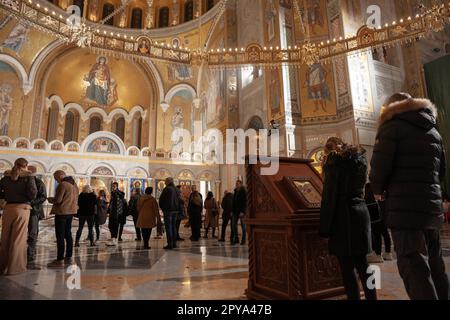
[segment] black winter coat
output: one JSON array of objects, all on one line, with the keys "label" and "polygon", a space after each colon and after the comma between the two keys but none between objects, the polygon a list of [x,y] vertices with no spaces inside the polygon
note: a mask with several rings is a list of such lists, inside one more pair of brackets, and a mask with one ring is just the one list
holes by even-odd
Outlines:
[{"label": "black winter coat", "polygon": [[112,215],[113,216],[113,220],[118,219],[119,223],[121,224],[125,224],[126,222],[126,218],[128,214],[128,207],[124,192],[118,190],[111,193],[111,200],[109,204],[108,212],[110,216],[110,220]]},{"label": "black winter coat", "polygon": [[320,233],[322,237],[329,239],[329,250],[332,255],[345,257],[354,256],[364,256],[371,252],[371,233],[370,218],[368,209],[363,198],[364,190],[367,174],[367,162],[363,153],[355,148],[350,152],[330,154],[324,167],[324,184],[320,217]]},{"label": "black winter coat", "polygon": [[441,182],[445,175],[445,155],[442,143],[442,139],[436,128],[436,109],[429,100],[421,99],[411,99],[397,103],[391,104],[382,115],[371,165],[372,169],[370,176],[373,192],[377,194],[386,194],[385,210],[387,226],[391,228],[406,229],[436,229],[441,227],[443,220],[443,215]]},{"label": "black winter coat", "polygon": [[175,212],[180,212],[180,201],[181,195],[178,189],[172,184],[167,186],[166,186],[160,196],[159,203],[159,205],[161,209],[164,213]]},{"label": "black winter coat", "polygon": [[233,194],[231,193],[227,193],[222,200],[221,205],[221,206],[223,210],[223,215],[226,216],[231,216],[233,209]]},{"label": "black winter coat", "polygon": [[241,186],[240,188],[236,188],[234,191],[233,200],[233,213],[236,215],[240,215],[238,214],[243,213],[245,214],[247,210],[247,192],[245,187]]},{"label": "black winter coat", "polygon": [[43,219],[45,216],[43,207],[43,203],[47,200],[47,196],[46,187],[44,183],[40,178],[36,177],[35,176],[35,181],[37,189],[37,194],[35,199],[31,201],[32,210],[31,211],[31,216],[39,216],[39,219]]},{"label": "black winter coat", "polygon": [[78,216],[93,216],[97,214],[97,199],[96,195],[92,192],[93,193],[84,193],[84,192],[79,195],[78,200]]}]

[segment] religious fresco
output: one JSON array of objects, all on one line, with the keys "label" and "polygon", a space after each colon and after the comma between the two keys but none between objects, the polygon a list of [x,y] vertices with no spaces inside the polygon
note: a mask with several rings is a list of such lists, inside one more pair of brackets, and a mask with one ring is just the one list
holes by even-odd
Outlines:
[{"label": "religious fresco", "polygon": [[130,192],[136,189],[139,189],[141,192],[142,195],[143,193],[144,195],[147,182],[146,184],[146,179],[141,179],[134,178],[130,179]]},{"label": "religious fresco", "polygon": [[[145,92],[150,92],[150,82],[147,75],[137,64],[127,60],[95,55],[80,49],[75,49],[61,56],[52,68],[45,86],[46,97],[53,95],[58,95],[62,100],[64,104],[71,102],[79,104],[86,110],[92,107],[97,107],[104,108],[107,113],[119,107],[129,112],[134,106],[141,106],[145,109],[149,108],[153,99],[150,94],[142,94]],[[66,81],[59,81],[62,77]]]},{"label": "religious fresco", "polygon": [[0,135],[7,135],[13,138],[19,137],[20,126],[10,126],[9,123],[16,121],[20,121],[21,111],[14,107],[21,99],[23,94],[22,93],[20,80],[14,69],[9,65],[3,62],[0,62]]},{"label": "religious fresco", "polygon": [[[184,81],[191,80],[193,77],[192,67],[186,65],[176,64],[168,64],[167,66],[168,80],[173,82],[174,81]],[[176,47],[180,47],[182,44],[179,38],[174,38],[172,41],[172,46]]]},{"label": "religious fresco", "polygon": [[334,79],[332,65],[317,63],[309,67],[305,66],[300,69],[300,81],[301,103],[302,114],[303,118],[311,118],[321,116],[329,116],[337,114],[336,97]]},{"label": "religious fresco", "polygon": [[361,14],[362,10],[361,8],[361,4],[359,0],[341,0],[340,5],[344,24],[345,34],[351,34],[356,33],[359,28],[365,23]]},{"label": "religious fresco", "polygon": [[0,135],[7,135],[8,133],[8,124],[9,114],[12,109],[13,105],[13,98],[11,97],[12,89],[13,89],[11,84],[4,83],[6,84],[0,84]]},{"label": "religious fresco", "polygon": [[368,56],[364,55],[362,56],[358,56],[348,57],[348,65],[349,71],[352,76],[350,78],[352,99],[353,101],[353,106],[355,109],[367,112],[373,112],[374,110],[371,87],[371,80],[370,76]]},{"label": "religious fresco", "polygon": [[268,43],[269,43],[273,40],[274,40],[276,32],[276,26],[277,16],[278,12],[274,2],[274,0],[266,0],[265,7],[264,19],[265,27],[265,38]]},{"label": "religious fresco", "polygon": [[297,40],[303,39],[306,37],[318,37],[327,36],[329,31],[328,28],[327,6],[325,0],[306,0],[299,2],[300,10],[302,14],[302,18],[303,24],[300,20],[298,16],[295,16]]},{"label": "religious fresco", "polygon": [[9,34],[7,38],[2,42],[0,46],[0,50],[2,51],[6,48],[11,50],[15,52],[19,57],[23,46],[27,41],[29,32],[31,27],[26,25],[22,23],[17,23],[16,25]]},{"label": "religious fresco", "polygon": [[96,139],[95,140],[91,142],[87,149],[87,152],[101,153],[120,154],[120,150],[118,145],[112,139],[104,137]]},{"label": "religious fresco", "polygon": [[268,88],[267,86],[268,100],[268,105],[271,112],[271,117],[274,118],[282,112],[283,101],[282,92],[282,82],[281,69],[274,68],[267,71],[267,80]]},{"label": "religious fresco", "polygon": [[225,77],[224,70],[210,70],[205,74],[209,75],[202,80],[209,86],[208,90],[204,96],[201,103],[205,105],[207,112],[207,123],[209,124],[218,122],[222,121],[225,117],[225,108],[226,84],[224,80]]},{"label": "religious fresco", "polygon": [[89,73],[84,76],[83,80],[86,86],[86,91],[85,98],[88,103],[94,103],[100,107],[104,107],[109,106],[113,104],[118,100],[117,89],[117,83],[112,77],[108,63],[108,59],[103,56],[99,56],[94,64],[90,70]]}]

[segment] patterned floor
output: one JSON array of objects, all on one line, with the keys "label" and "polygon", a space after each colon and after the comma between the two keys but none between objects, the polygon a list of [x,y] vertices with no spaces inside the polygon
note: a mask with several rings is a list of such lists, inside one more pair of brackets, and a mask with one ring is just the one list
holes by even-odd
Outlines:
[{"label": "patterned floor", "polygon": [[[105,244],[109,233],[104,229],[98,246],[94,248],[88,247],[87,242],[83,242],[81,248],[75,250],[75,260],[80,269],[80,290],[69,290],[66,285],[69,276],[64,269],[60,270],[43,269],[28,272],[22,275],[7,277],[0,277],[0,299],[78,299],[83,300],[126,299],[163,300],[184,299],[188,300],[197,299],[203,300],[226,299],[245,299],[244,293],[247,286],[248,271],[247,246],[232,246],[220,243],[215,240],[203,240],[195,245],[188,240],[182,243],[179,249],[169,252],[162,249],[165,244],[163,239],[152,239],[151,251],[144,251],[141,244],[134,241],[134,230],[130,221],[124,233],[124,241],[118,248],[107,248]],[[385,262],[382,266],[382,288],[379,293],[380,300],[402,300],[407,299],[395,262]],[[42,223],[37,260],[43,266],[54,259],[56,248],[52,220]],[[450,227],[447,226],[443,233],[443,243],[450,254]],[[182,229],[182,237],[189,238],[188,229]],[[446,259],[449,271],[450,269],[450,258]],[[74,234],[76,229],[76,223],[74,223]],[[87,236],[85,231],[82,240]]]}]

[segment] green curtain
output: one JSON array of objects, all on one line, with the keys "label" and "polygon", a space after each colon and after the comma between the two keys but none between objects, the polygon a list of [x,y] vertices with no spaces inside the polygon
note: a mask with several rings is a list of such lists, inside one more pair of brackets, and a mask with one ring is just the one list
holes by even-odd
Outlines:
[{"label": "green curtain", "polygon": [[427,84],[428,95],[430,99],[437,107],[439,111],[438,124],[439,130],[442,135],[447,156],[447,173],[444,187],[448,195],[450,195],[449,189],[450,185],[450,138],[450,55],[448,55],[424,65],[426,82]]}]

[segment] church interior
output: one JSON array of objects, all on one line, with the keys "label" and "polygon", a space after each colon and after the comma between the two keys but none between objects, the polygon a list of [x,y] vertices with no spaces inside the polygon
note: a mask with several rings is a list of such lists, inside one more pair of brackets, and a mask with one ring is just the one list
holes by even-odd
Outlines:
[{"label": "church interior", "polygon": [[[212,238],[189,242],[190,230],[184,220],[179,233],[185,240],[173,251],[164,251],[165,238],[152,233],[151,251],[144,251],[135,240],[135,230],[130,216],[125,227],[122,243],[112,248],[104,246],[110,234],[106,225],[101,227],[102,234],[96,248],[82,244],[74,250],[74,258],[81,271],[81,289],[70,290],[66,285],[67,271],[44,268],[9,277],[0,277],[0,299],[151,300],[342,299],[343,291],[337,266],[327,258],[327,243],[320,239],[317,230],[321,194],[295,195],[304,185],[285,176],[304,177],[309,186],[320,186],[325,143],[329,137],[339,137],[347,143],[364,147],[369,163],[377,140],[378,121],[386,99],[396,92],[407,92],[414,97],[429,98],[436,103],[439,113],[438,124],[446,149],[450,149],[450,5],[442,0],[20,0],[0,0],[0,176],[12,169],[17,158],[22,157],[35,167],[45,186],[48,197],[54,197],[58,184],[52,175],[60,169],[73,178],[80,191],[89,184],[96,192],[103,190],[108,194],[114,181],[129,200],[133,189],[153,188],[156,199],[162,194],[167,178],[172,177],[186,199],[195,185],[204,198],[211,191],[219,201],[226,190],[233,191],[236,180],[242,180],[249,190],[248,242],[241,245],[230,245],[228,241],[221,243]],[[212,130],[224,136],[230,130],[279,131],[280,172],[273,176],[258,176],[258,165],[212,161],[218,148],[215,139],[203,139],[200,148],[186,150],[184,141],[173,133],[179,130],[200,136]],[[37,261],[44,266],[57,254],[51,203],[45,202],[37,246]],[[381,262],[382,282],[379,300],[406,300],[407,296],[394,260]],[[442,246],[448,274],[450,265],[450,226],[447,222],[442,231]]]}]

